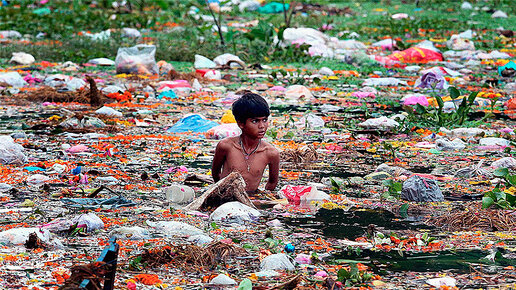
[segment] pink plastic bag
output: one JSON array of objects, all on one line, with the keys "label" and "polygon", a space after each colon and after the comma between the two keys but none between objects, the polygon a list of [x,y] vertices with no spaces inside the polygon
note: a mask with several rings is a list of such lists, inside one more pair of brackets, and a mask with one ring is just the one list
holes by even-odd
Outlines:
[{"label": "pink plastic bag", "polygon": [[301,203],[301,197],[311,192],[312,191],[312,187],[308,186],[294,186],[288,185],[281,189],[281,193],[285,196],[286,196],[289,202],[298,205]]}]

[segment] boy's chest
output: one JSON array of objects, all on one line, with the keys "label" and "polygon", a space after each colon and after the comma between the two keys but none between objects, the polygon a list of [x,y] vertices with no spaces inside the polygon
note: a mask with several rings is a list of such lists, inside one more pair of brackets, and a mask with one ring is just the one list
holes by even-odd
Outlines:
[{"label": "boy's chest", "polygon": [[241,152],[234,150],[228,154],[226,159],[225,166],[229,167],[230,171],[238,171],[242,173],[247,172],[253,174],[262,174],[264,169],[267,165],[267,157],[265,152],[259,152],[246,156]]}]

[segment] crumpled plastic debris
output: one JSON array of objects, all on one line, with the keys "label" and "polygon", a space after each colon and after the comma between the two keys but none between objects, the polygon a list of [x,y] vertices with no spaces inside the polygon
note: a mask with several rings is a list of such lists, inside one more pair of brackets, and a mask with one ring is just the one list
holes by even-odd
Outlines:
[{"label": "crumpled plastic debris", "polygon": [[167,132],[174,133],[192,132],[197,133],[201,133],[206,132],[210,129],[218,125],[217,123],[209,120],[199,114],[192,114],[187,116],[186,116],[181,119],[167,130]]},{"label": "crumpled plastic debris", "polygon": [[134,206],[137,204],[121,196],[118,196],[107,199],[99,198],[62,198],[60,201],[64,203],[66,206],[75,208],[94,209],[98,208],[109,209],[114,209],[122,207],[129,207]]},{"label": "crumpled plastic debris", "polygon": [[216,221],[234,222],[239,223],[256,221],[262,214],[257,210],[237,201],[233,202],[227,202],[220,206],[210,215],[210,219]]},{"label": "crumpled plastic debris", "polygon": [[415,175],[407,179],[403,184],[401,194],[401,198],[409,201],[424,202],[437,202],[444,201],[444,197],[436,181],[434,180],[423,178],[419,176]]},{"label": "crumpled plastic debris", "polygon": [[0,135],[0,164],[22,164],[27,162],[28,158],[24,153],[24,149],[21,145],[17,144],[11,136]]},{"label": "crumpled plastic debris", "polygon": [[295,267],[289,259],[287,255],[283,253],[278,253],[280,254],[276,254],[270,255],[266,257],[261,261],[260,266],[260,270],[263,271],[272,271],[277,270],[282,271],[283,270],[291,271],[295,270]]}]

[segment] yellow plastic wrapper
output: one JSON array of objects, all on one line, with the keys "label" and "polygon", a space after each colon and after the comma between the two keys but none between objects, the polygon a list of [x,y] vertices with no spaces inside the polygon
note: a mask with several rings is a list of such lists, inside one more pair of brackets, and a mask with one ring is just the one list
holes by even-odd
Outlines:
[{"label": "yellow plastic wrapper", "polygon": [[226,110],[224,114],[221,119],[221,123],[236,123],[236,120],[231,111],[232,110]]}]

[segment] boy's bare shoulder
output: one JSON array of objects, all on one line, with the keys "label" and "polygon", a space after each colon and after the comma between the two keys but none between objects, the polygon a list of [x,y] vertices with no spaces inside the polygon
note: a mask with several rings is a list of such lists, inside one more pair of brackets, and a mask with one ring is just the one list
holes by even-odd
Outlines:
[{"label": "boy's bare shoulder", "polygon": [[264,151],[270,156],[274,156],[279,155],[279,151],[271,144],[266,141],[262,140],[262,143],[264,147]]},{"label": "boy's bare shoulder", "polygon": [[217,148],[224,149],[229,149],[233,147],[234,147],[237,137],[228,137],[223,139],[217,144]]}]

